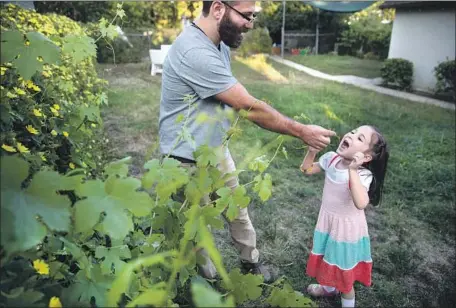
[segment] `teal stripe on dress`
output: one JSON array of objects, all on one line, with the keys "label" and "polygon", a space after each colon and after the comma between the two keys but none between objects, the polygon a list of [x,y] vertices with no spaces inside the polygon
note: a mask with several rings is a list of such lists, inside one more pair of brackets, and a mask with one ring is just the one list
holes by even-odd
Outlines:
[{"label": "teal stripe on dress", "polygon": [[314,234],[312,254],[324,255],[324,261],[332,265],[335,265],[344,270],[349,270],[356,266],[356,264],[363,261],[368,262],[372,262],[369,237],[362,237],[359,241],[354,243],[342,242],[338,242],[331,238],[328,233],[326,233],[315,231]]}]

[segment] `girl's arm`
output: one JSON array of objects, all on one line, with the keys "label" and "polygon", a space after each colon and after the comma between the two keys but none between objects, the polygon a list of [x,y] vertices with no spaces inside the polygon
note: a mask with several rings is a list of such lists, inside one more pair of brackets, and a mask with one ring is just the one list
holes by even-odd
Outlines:
[{"label": "girl's arm", "polygon": [[321,169],[318,162],[314,162],[316,156],[319,151],[311,147],[309,147],[309,149],[300,167],[300,169],[304,174],[309,175],[315,174],[320,172],[322,170]]},{"label": "girl's arm", "polygon": [[365,155],[361,153],[356,153],[352,162],[349,166],[349,178],[350,190],[354,203],[357,208],[361,210],[365,208],[369,203],[369,197],[368,192],[364,186],[362,185],[360,177],[358,173],[358,169],[361,165],[363,163],[362,158]]}]

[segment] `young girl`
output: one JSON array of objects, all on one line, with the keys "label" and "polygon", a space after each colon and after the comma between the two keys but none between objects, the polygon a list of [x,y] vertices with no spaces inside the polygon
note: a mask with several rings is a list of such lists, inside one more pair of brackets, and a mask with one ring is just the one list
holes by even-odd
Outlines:
[{"label": "young girl", "polygon": [[325,170],[325,182],[321,206],[314,234],[312,251],[307,264],[307,275],[316,278],[319,284],[310,284],[306,291],[313,296],[334,296],[342,292],[342,307],[354,307],[355,301],[354,282],[358,281],[367,286],[371,286],[371,277],[372,263],[368,230],[364,210],[368,204],[378,205],[381,198],[389,153],[385,139],[374,126],[362,126],[346,134],[342,139],[336,152],[328,152],[321,156],[318,163],[314,161],[318,151],[310,147],[300,167],[301,171],[309,175]]}]

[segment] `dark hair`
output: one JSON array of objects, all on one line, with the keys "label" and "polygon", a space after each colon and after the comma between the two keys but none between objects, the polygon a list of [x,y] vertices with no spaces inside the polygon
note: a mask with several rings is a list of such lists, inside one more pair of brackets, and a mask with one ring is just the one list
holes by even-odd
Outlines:
[{"label": "dark hair", "polygon": [[[203,1],[203,4],[202,13],[204,17],[207,17],[210,11],[211,6],[214,1]],[[233,5],[239,1],[234,1],[230,0],[232,1],[224,1],[227,2],[229,4]]]},{"label": "dark hair", "polygon": [[385,177],[386,173],[389,156],[389,149],[386,141],[379,129],[373,126],[369,126],[375,131],[374,136],[372,143],[372,160],[362,165],[366,168],[372,172],[373,178],[368,192],[370,203],[375,206],[380,204],[383,192],[384,182]]}]

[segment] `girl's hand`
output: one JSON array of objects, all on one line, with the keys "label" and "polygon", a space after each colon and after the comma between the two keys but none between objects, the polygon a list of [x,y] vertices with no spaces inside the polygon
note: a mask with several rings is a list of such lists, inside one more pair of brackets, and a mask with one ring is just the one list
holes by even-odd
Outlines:
[{"label": "girl's hand", "polygon": [[364,154],[360,152],[358,152],[354,154],[353,159],[349,166],[350,169],[356,170],[364,163],[363,158],[364,160]]}]

